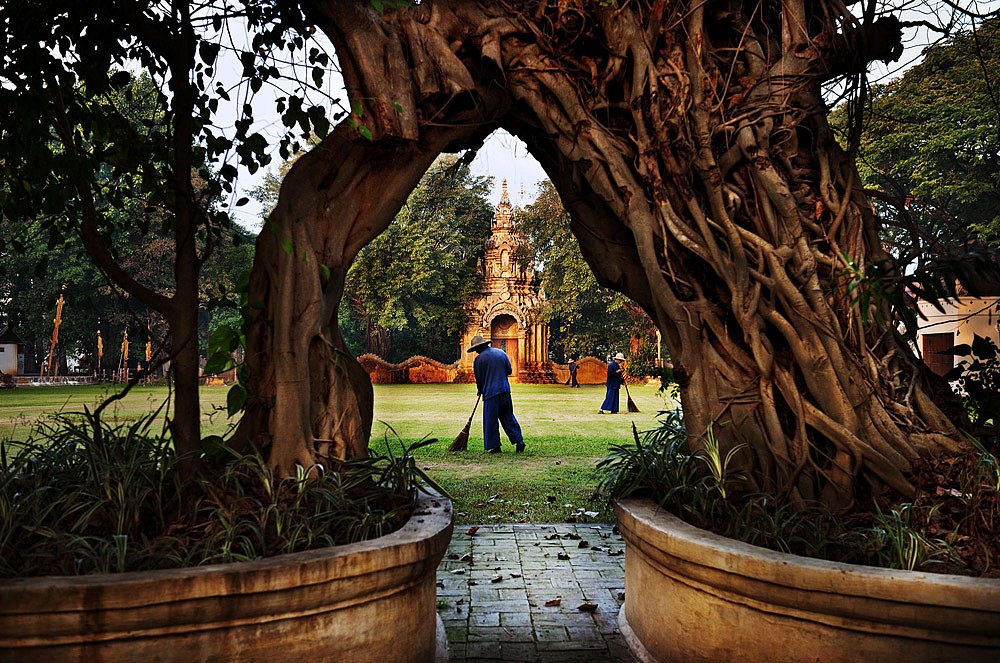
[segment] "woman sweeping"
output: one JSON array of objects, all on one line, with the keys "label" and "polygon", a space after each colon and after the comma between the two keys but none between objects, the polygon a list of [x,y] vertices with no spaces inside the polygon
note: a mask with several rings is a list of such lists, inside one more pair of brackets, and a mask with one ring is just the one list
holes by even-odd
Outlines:
[{"label": "woman sweeping", "polygon": [[604,401],[599,410],[599,414],[603,414],[607,411],[616,415],[619,411],[619,395],[620,389],[624,381],[624,366],[626,359],[622,352],[618,352],[609,364],[607,369],[606,392],[606,396]]}]

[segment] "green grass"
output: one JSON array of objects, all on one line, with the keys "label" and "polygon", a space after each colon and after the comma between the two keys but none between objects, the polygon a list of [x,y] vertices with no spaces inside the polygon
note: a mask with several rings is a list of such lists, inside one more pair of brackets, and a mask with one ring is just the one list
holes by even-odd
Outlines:
[{"label": "green grass", "polygon": [[[597,415],[605,391],[601,384],[574,389],[559,385],[513,385],[514,409],[525,436],[526,452],[517,455],[502,432],[504,454],[484,454],[480,406],[470,430],[468,451],[453,453],[446,449],[465,424],[477,397],[473,385],[432,384],[428,385],[379,385],[375,387],[375,421],[372,434],[373,451],[381,451],[388,440],[394,450],[423,438],[438,438],[439,442],[414,452],[421,468],[452,495],[458,524],[501,522],[562,522],[573,516],[581,522],[611,522],[613,518],[605,502],[593,497],[597,482],[593,472],[596,461],[605,455],[612,445],[630,442],[632,421],[640,431],[654,426],[656,413],[666,406],[655,386],[629,386],[640,414]],[[36,420],[59,411],[70,412],[96,406],[112,390],[106,386],[75,386],[71,387],[21,387],[0,392],[0,440],[25,438]],[[110,406],[105,417],[111,422],[132,421],[156,408],[168,394],[165,387],[137,387],[122,401]],[[204,434],[224,434],[229,424],[223,411],[227,388],[204,387],[202,393]],[[621,410],[626,411],[624,389]]]},{"label": "green grass", "polygon": [[[120,385],[81,385],[42,387],[23,386],[15,389],[0,390],[0,440],[24,440],[40,420],[61,412],[81,412],[85,406],[93,410],[107,397],[118,392]],[[153,411],[168,397],[169,389],[162,386],[137,386],[123,399],[112,404],[103,412],[103,419],[112,425],[123,422],[132,422]],[[203,387],[201,391],[203,435],[225,433],[231,423],[226,419],[225,408],[227,387]]]}]

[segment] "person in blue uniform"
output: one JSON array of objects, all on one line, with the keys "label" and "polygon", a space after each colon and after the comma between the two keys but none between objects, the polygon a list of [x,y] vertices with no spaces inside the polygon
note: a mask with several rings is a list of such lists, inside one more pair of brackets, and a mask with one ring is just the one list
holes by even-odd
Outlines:
[{"label": "person in blue uniform", "polygon": [[603,414],[607,411],[613,414],[619,413],[619,394],[620,388],[624,382],[623,366],[625,362],[625,356],[619,351],[609,364],[607,369],[606,390],[606,397],[599,410],[599,414]]},{"label": "person in blue uniform", "polygon": [[571,379],[571,388],[580,387],[577,378],[578,365],[575,359],[571,358],[568,366]]},{"label": "person in blue uniform", "polygon": [[478,391],[483,400],[483,425],[485,450],[489,453],[501,453],[499,429],[501,425],[517,452],[523,452],[525,447],[522,432],[513,410],[508,376],[513,372],[508,356],[501,350],[493,347],[480,334],[473,337],[467,352],[477,352],[473,367]]}]

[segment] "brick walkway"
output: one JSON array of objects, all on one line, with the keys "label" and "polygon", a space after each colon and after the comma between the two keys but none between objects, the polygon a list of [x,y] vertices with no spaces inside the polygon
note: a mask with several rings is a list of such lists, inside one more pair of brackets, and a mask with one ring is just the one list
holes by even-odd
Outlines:
[{"label": "brick walkway", "polygon": [[636,663],[617,628],[617,616],[624,597],[624,543],[610,525],[509,525],[481,525],[470,536],[470,526],[456,526],[450,547],[438,569],[438,610],[447,631],[451,662]]}]

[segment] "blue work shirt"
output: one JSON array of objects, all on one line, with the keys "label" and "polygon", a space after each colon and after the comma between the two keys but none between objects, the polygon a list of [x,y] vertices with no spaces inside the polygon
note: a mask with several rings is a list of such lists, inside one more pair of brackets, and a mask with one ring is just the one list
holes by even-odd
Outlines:
[{"label": "blue work shirt", "polygon": [[619,388],[624,382],[624,377],[616,360],[613,360],[608,364],[606,386],[612,388]]},{"label": "blue work shirt", "polygon": [[474,363],[474,372],[478,391],[485,400],[503,393],[510,392],[508,377],[512,372],[512,368],[506,353],[496,348],[488,347],[476,356]]}]

